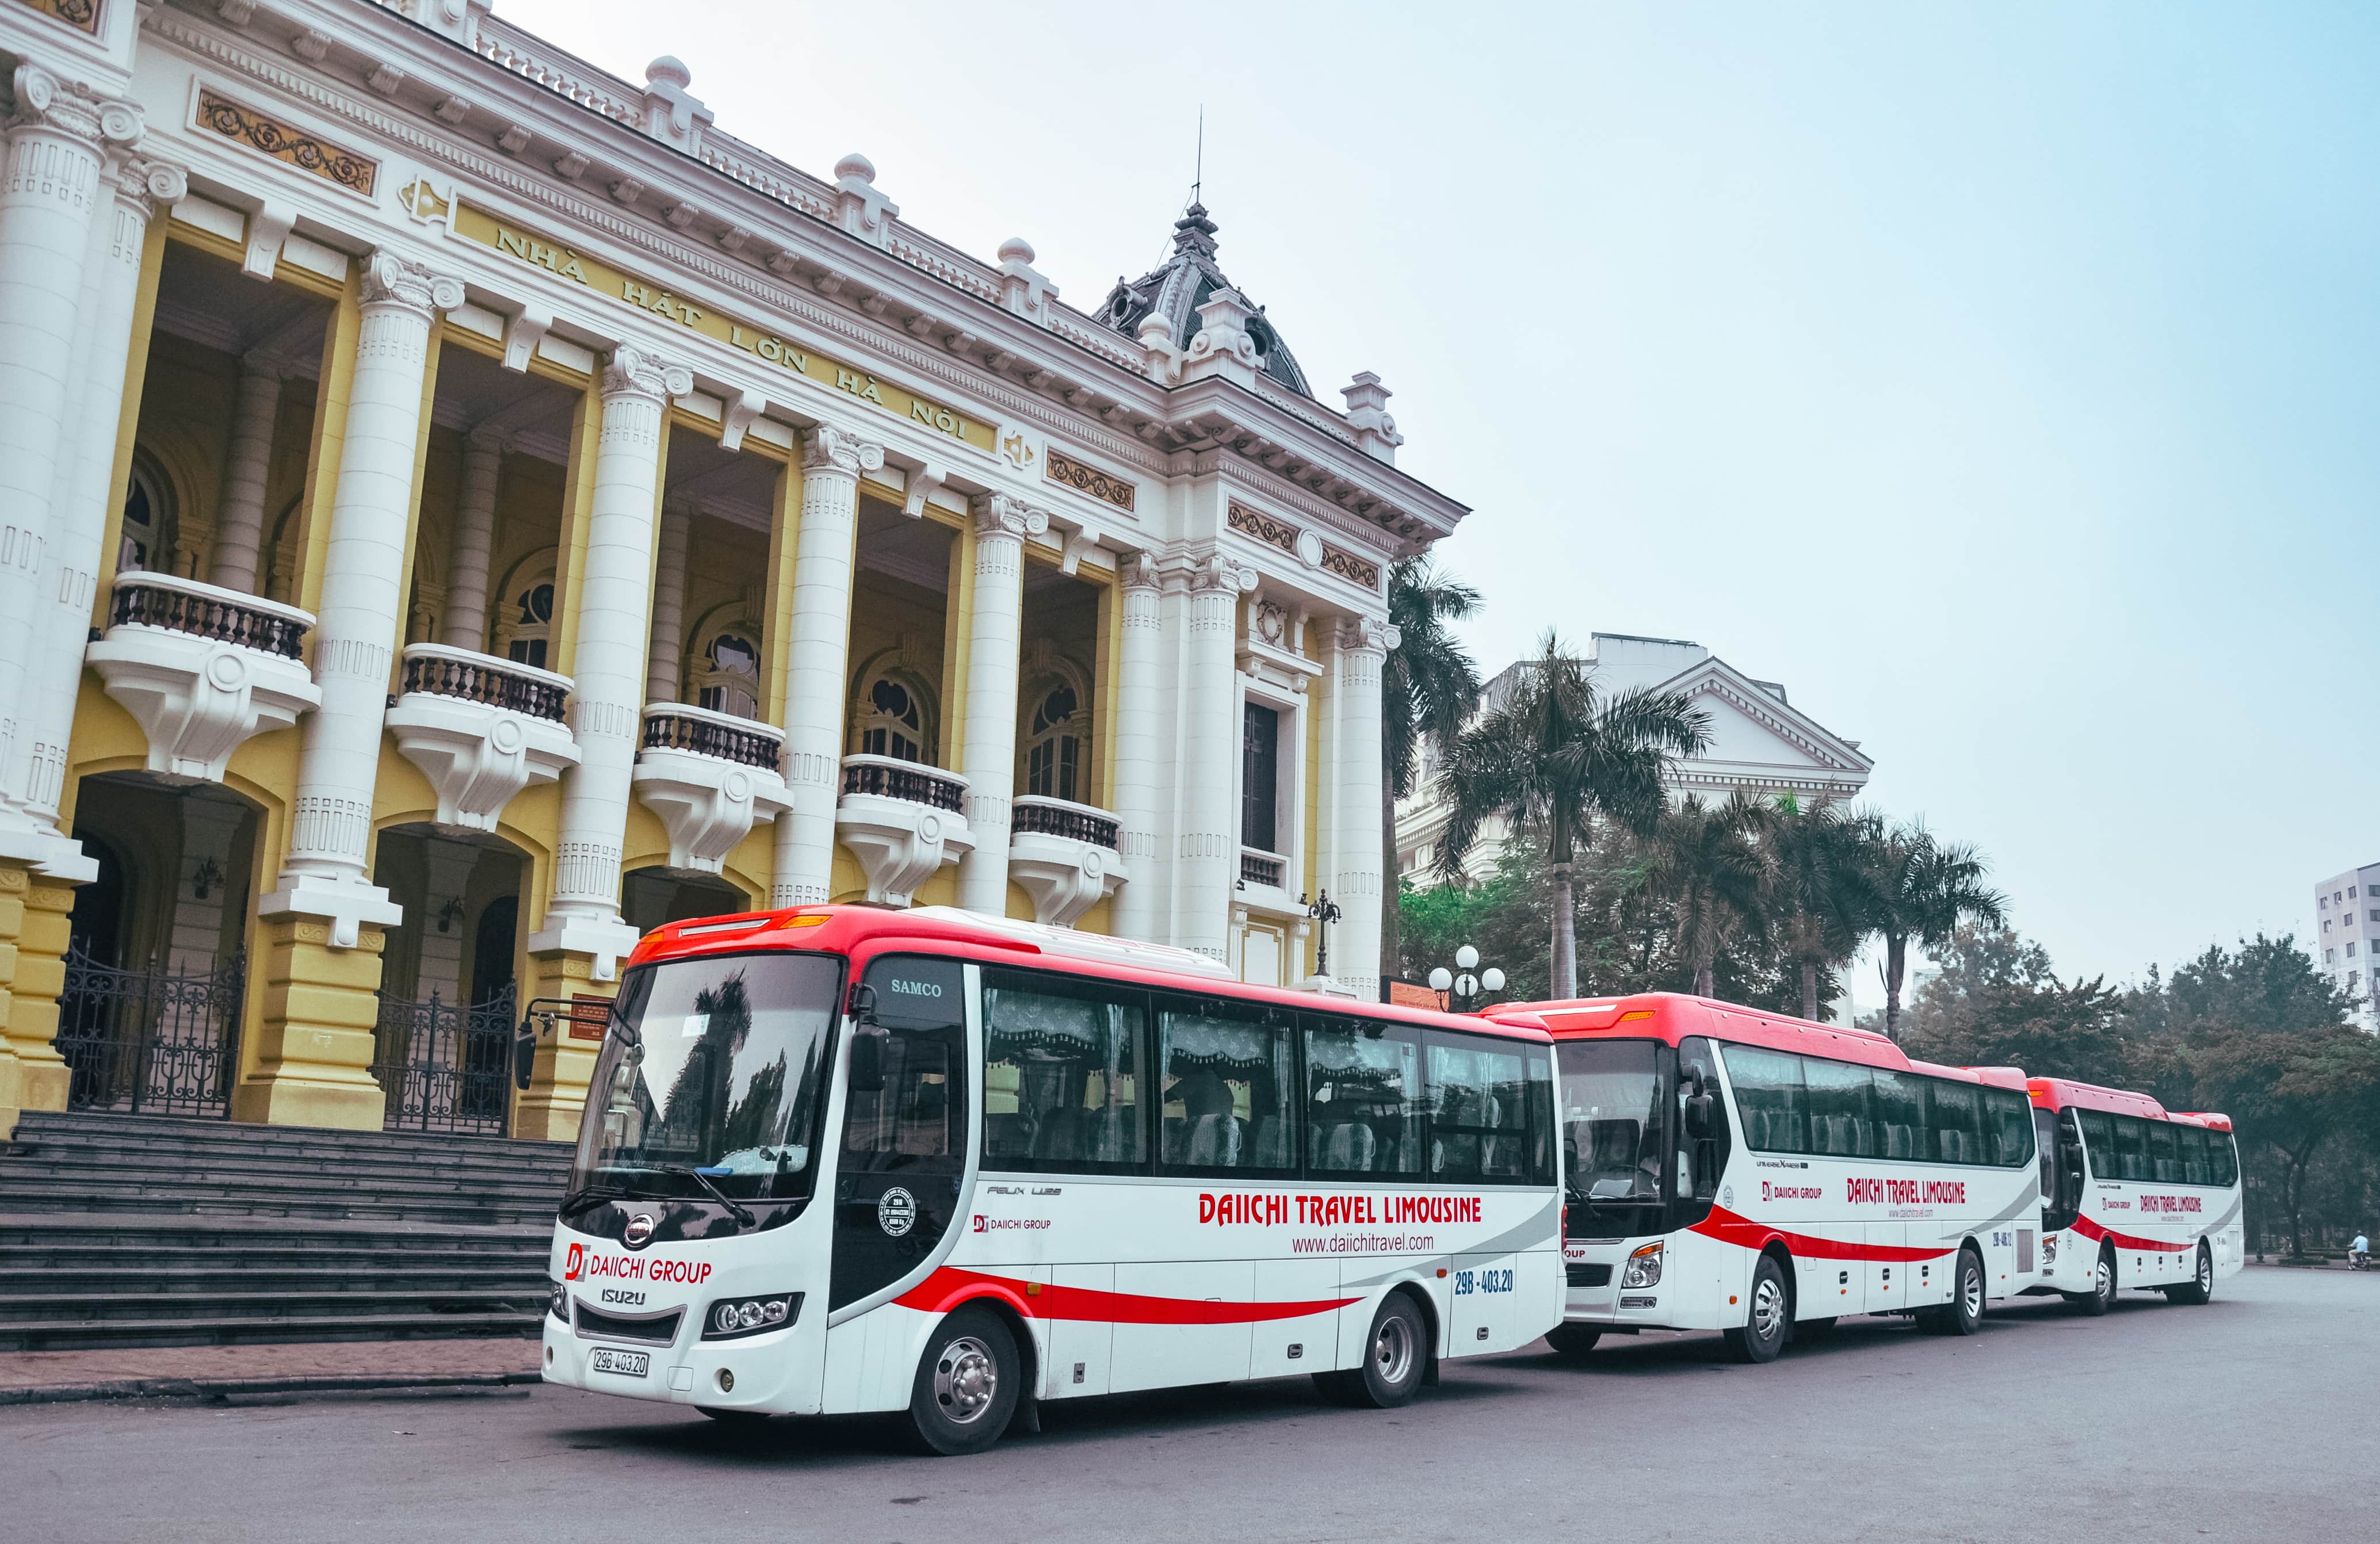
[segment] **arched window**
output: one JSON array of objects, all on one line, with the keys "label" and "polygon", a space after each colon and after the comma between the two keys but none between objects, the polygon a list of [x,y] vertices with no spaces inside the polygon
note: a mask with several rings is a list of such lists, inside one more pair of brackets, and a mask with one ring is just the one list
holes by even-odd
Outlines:
[{"label": "arched window", "polygon": [[757,717],[759,683],[758,649],[752,641],[738,632],[723,631],[714,636],[705,649],[697,677],[697,704],[704,709],[747,718]]},{"label": "arched window", "polygon": [[172,567],[171,505],[163,479],[156,474],[145,455],[132,466],[123,514],[117,566],[120,572],[169,571]]},{"label": "arched window", "polygon": [[509,624],[506,655],[511,661],[540,669],[546,667],[554,601],[554,584],[547,579],[523,589],[515,599],[516,613]]},{"label": "arched window", "polygon": [[1080,711],[1076,688],[1062,679],[1049,684],[1033,700],[1026,736],[1026,791],[1028,795],[1080,801],[1082,784],[1082,750],[1087,715]]},{"label": "arched window", "polygon": [[862,698],[856,719],[857,752],[916,762],[926,761],[929,747],[924,708],[912,686],[891,675],[879,675],[871,681]]}]

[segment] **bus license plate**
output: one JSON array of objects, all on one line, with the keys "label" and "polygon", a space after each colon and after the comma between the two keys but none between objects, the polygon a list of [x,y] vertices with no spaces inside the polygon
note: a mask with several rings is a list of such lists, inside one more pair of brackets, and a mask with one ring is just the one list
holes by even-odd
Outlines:
[{"label": "bus license plate", "polygon": [[647,1377],[650,1368],[650,1353],[598,1347],[591,1355],[590,1365],[591,1371],[639,1378]]}]

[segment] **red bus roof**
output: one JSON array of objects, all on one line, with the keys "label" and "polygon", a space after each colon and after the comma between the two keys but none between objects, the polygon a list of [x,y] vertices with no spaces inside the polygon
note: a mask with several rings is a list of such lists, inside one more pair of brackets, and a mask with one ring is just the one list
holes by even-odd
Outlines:
[{"label": "red bus roof", "polygon": [[2068,1079],[2040,1077],[2029,1079],[2026,1086],[2034,1105],[2054,1111],[2070,1107],[2131,1115],[2146,1119],[2194,1125],[2228,1133],[2234,1128],[2230,1117],[2222,1113],[2168,1112],[2155,1097],[2135,1091],[2111,1088]]},{"label": "red bus roof", "polygon": [[867,956],[884,952],[922,949],[953,957],[1050,969],[1152,988],[1317,1011],[1359,1013],[1370,1018],[1541,1041],[1548,1038],[1543,1027],[1368,1002],[1357,1003],[1302,991],[1240,982],[1220,963],[1191,951],[939,906],[898,910],[866,906],[825,905],[687,920],[665,925],[645,936],[625,963],[631,967],[662,960],[783,948]]},{"label": "red bus roof", "polygon": [[1695,1035],[1892,1070],[1901,1070],[2022,1090],[2025,1086],[2023,1073],[2014,1068],[1966,1069],[1912,1061],[1894,1040],[1873,1031],[1816,1023],[1741,1005],[1678,993],[1658,992],[1618,997],[1566,1000],[1506,1004],[1488,1010],[1488,1017],[1509,1022],[1543,1024],[1558,1040],[1592,1038],[1658,1039],[1674,1047],[1683,1037]]}]

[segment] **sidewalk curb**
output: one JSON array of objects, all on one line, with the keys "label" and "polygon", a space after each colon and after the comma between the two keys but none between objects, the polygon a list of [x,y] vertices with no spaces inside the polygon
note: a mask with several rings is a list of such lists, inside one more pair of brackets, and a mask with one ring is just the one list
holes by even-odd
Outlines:
[{"label": "sidewalk curb", "polygon": [[237,1396],[285,1394],[325,1394],[365,1392],[459,1390],[531,1385],[542,1382],[542,1373],[533,1370],[516,1373],[419,1374],[237,1379],[149,1378],[0,1389],[0,1407],[136,1398],[224,1399]]}]

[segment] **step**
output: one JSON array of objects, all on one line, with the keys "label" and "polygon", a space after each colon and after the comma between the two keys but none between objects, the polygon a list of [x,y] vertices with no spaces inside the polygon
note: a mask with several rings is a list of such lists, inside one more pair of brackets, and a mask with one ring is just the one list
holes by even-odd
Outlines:
[{"label": "step", "polygon": [[546,1153],[449,1155],[358,1148],[346,1150],[310,1144],[302,1149],[285,1149],[266,1143],[235,1142],[228,1143],[103,1141],[79,1133],[63,1137],[44,1137],[15,1144],[16,1150],[0,1158],[0,1170],[31,1162],[140,1161],[163,1168],[269,1165],[297,1168],[406,1170],[432,1166],[444,1174],[532,1178],[558,1183],[570,1172],[567,1156]]},{"label": "step", "polygon": [[94,1323],[67,1322],[0,1324],[0,1351],[98,1349],[114,1347],[258,1343],[314,1343],[336,1342],[504,1337],[533,1340],[541,1333],[541,1316],[486,1313],[452,1315],[417,1314],[359,1315],[350,1319],[291,1319],[225,1316],[182,1319],[128,1319]]},{"label": "step", "polygon": [[515,1172],[427,1167],[419,1161],[290,1161],[267,1154],[214,1154],[187,1166],[137,1152],[95,1149],[88,1154],[40,1152],[0,1161],[0,1191],[20,1179],[87,1177],[97,1183],[124,1181],[202,1185],[252,1180],[280,1183],[335,1184],[342,1189],[363,1185],[377,1189],[399,1186],[454,1194],[551,1198],[557,1203],[566,1185],[565,1172]]},{"label": "step", "polygon": [[499,1315],[534,1316],[546,1308],[546,1293],[541,1287],[523,1293],[480,1290],[449,1292],[228,1292],[179,1304],[143,1293],[40,1294],[0,1297],[0,1325],[146,1321],[180,1318],[311,1320],[328,1318]]},{"label": "step", "polygon": [[530,1246],[544,1248],[553,1236],[551,1218],[512,1226],[227,1215],[194,1217],[177,1209],[97,1215],[72,1212],[0,1213],[0,1246],[14,1257],[18,1251],[52,1247],[94,1249],[180,1247],[213,1251],[244,1249],[249,1246],[298,1251],[360,1250],[384,1253],[420,1250],[500,1253]]},{"label": "step", "polygon": [[27,1112],[19,1117],[15,1135],[18,1142],[35,1141],[53,1134],[125,1134],[124,1140],[167,1140],[263,1142],[298,1147],[319,1143],[341,1152],[382,1148],[392,1151],[430,1151],[445,1158],[479,1153],[504,1155],[526,1151],[552,1155],[565,1162],[570,1150],[569,1143],[476,1135],[291,1126],[170,1116],[91,1114],[75,1112]]},{"label": "step", "polygon": [[93,1187],[87,1182],[31,1177],[0,1185],[0,1209],[9,1211],[91,1212],[182,1210],[192,1216],[241,1215],[528,1226],[553,1222],[558,1198],[539,1204],[418,1194],[393,1196],[314,1185],[271,1185],[261,1181],[214,1187],[143,1185]]},{"label": "step", "polygon": [[447,1296],[457,1293],[521,1295],[541,1301],[548,1289],[547,1258],[542,1254],[466,1267],[413,1266],[325,1269],[311,1267],[261,1267],[249,1260],[207,1267],[161,1267],[142,1261],[72,1269],[0,1269],[0,1314],[26,1298],[138,1295],[158,1299],[233,1295],[303,1295],[389,1293]]},{"label": "step", "polygon": [[86,1271],[135,1271],[147,1273],[235,1270],[268,1273],[300,1271],[346,1272],[352,1276],[395,1271],[442,1270],[464,1275],[542,1266],[550,1255],[550,1234],[523,1234],[510,1248],[468,1250],[357,1248],[163,1244],[145,1246],[0,1246],[0,1283],[28,1273],[67,1274]]}]

